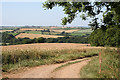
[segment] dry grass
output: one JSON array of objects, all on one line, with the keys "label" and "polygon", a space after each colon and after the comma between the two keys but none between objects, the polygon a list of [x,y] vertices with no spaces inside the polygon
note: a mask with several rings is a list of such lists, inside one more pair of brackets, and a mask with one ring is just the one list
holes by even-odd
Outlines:
[{"label": "dry grass", "polygon": [[97,49],[102,47],[92,47],[88,44],[82,44],[68,43],[36,43],[34,44],[29,44],[15,45],[6,46],[2,46],[2,50],[5,51],[18,50],[27,50],[31,49],[38,50],[56,50],[69,49],[81,49],[79,50],[84,49]]},{"label": "dry grass", "polygon": [[19,38],[29,37],[31,39],[42,37],[47,38],[52,38],[65,37],[63,36],[59,36],[53,35],[49,35],[37,34],[30,34],[26,33],[22,33],[18,35],[17,34],[16,38],[21,37]]},{"label": "dry grass", "polygon": [[22,28],[19,30],[24,31],[29,30],[33,31],[38,30],[43,30],[45,29],[41,29],[39,28],[40,29],[36,28]]},{"label": "dry grass", "polygon": [[[90,63],[85,66],[85,68],[84,66],[80,72],[81,78],[105,78],[105,79],[109,78],[110,80],[110,78],[114,80],[120,80],[120,79],[116,79],[119,78],[119,57],[120,55],[118,51],[114,49],[106,48],[108,49],[104,49],[100,51],[101,53],[101,57],[102,61],[100,64],[99,58],[100,57],[95,57],[89,62]],[[100,66],[101,64],[101,72],[100,70]]]},{"label": "dry grass", "polygon": [[36,43],[38,44],[30,44],[18,45],[2,46],[2,54],[3,68],[3,72],[11,71],[22,67],[30,67],[35,66],[48,64],[52,64],[64,62],[75,59],[83,58],[89,56],[93,56],[97,54],[98,54],[98,49],[95,49],[95,47],[90,47],[89,45],[89,47],[84,44],[80,44],[66,43],[38,43],[40,44]]},{"label": "dry grass", "polygon": [[71,33],[75,31],[80,31],[77,29],[73,30],[53,30],[51,31],[59,32],[63,32],[64,31],[68,33]]},{"label": "dry grass", "polygon": [[[37,43],[33,44],[28,44],[18,45],[2,46],[2,54],[3,68],[2,66],[3,72],[7,72],[18,69],[18,70],[23,67],[30,67],[42,65],[48,64],[52,64],[64,62],[71,60],[87,57],[90,57],[95,55],[102,51],[102,48],[104,49],[105,47],[92,47],[88,44],[84,44],[66,43]],[[107,69],[105,64],[102,65],[104,71],[107,70],[112,72],[114,73],[115,71],[111,71],[110,66],[114,67],[114,66],[111,65],[110,64],[118,63],[118,62],[115,57],[117,57],[118,58],[116,54],[116,51],[111,50],[103,53],[103,59],[102,57],[103,63],[109,63],[106,65],[109,65]],[[97,73],[96,72],[99,71],[99,57],[98,59],[94,59],[93,62],[91,62],[93,66],[89,65],[85,68],[85,72],[88,73],[90,73],[96,71],[95,73],[96,74],[100,75]],[[107,75],[105,72],[104,74],[109,76],[109,71],[108,73],[107,71]],[[117,67],[115,66],[115,70]],[[101,74],[102,78],[104,75],[102,76]],[[109,61],[110,63],[107,62]],[[111,56],[110,54],[111,52]],[[84,74],[86,75],[88,74]],[[90,76],[92,76],[91,74]],[[106,53],[108,54],[105,54]],[[88,68],[90,69],[87,69]],[[111,77],[111,74],[110,76]]]}]

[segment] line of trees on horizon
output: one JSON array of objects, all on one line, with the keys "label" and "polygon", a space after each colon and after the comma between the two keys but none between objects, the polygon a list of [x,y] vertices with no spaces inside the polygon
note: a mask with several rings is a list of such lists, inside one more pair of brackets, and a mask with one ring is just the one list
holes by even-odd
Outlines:
[{"label": "line of trees on horizon", "polygon": [[88,42],[87,38],[83,36],[69,36],[54,38],[44,38],[42,37],[31,39],[27,37],[23,38],[14,38],[16,37],[11,34],[9,34],[6,32],[2,33],[0,33],[1,36],[2,34],[2,41],[1,39],[0,43],[2,43],[2,45],[11,45],[24,44],[39,43],[82,43],[87,44]]}]

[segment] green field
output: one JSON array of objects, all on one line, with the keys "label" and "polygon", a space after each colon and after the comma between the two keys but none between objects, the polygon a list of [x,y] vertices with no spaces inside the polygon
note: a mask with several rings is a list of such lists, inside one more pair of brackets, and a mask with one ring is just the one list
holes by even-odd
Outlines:
[{"label": "green field", "polygon": [[[91,34],[92,30],[87,28],[83,29],[85,28],[54,28],[51,30],[74,30],[79,29],[79,31],[75,31],[70,33],[67,33],[67,35],[72,36],[86,36]],[[11,34],[14,36],[19,35],[17,34],[22,33],[35,34],[39,34],[52,35],[66,35],[66,32],[65,34],[61,34],[61,32],[56,32],[52,31],[48,32],[43,31],[45,32],[39,31],[22,31],[18,29],[19,30],[16,30],[13,32],[8,33]],[[47,29],[46,27],[45,29]]]},{"label": "green field", "polygon": [[55,35],[60,33],[54,32],[47,32],[35,31],[25,31],[25,33],[34,34],[40,34],[51,35]]},{"label": "green field", "polygon": [[41,31],[25,31],[25,33],[36,34],[41,34]]},{"label": "green field", "polygon": [[89,35],[93,32],[92,31],[91,29],[83,29],[85,30],[81,30],[71,33],[69,34],[73,36],[78,36]]},{"label": "green field", "polygon": [[11,32],[8,34],[12,34],[14,36],[18,35],[20,33],[11,33]]}]

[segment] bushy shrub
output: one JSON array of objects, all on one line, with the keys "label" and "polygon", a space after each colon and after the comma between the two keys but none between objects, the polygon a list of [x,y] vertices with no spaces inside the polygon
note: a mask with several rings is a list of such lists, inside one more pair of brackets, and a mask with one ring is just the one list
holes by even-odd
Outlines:
[{"label": "bushy shrub", "polygon": [[116,27],[111,27],[113,28],[110,28],[106,30],[105,39],[105,44],[111,46],[120,46],[120,28]]},{"label": "bushy shrub", "polygon": [[89,38],[89,43],[93,46],[103,46],[108,45],[106,46],[111,46],[115,47],[116,46],[120,46],[120,28],[117,26],[113,26],[115,27],[109,27],[108,29],[104,30],[101,28],[96,30],[92,32]]},{"label": "bushy shrub", "polygon": [[105,44],[105,40],[104,35],[105,37],[105,33],[102,29],[98,29],[94,31],[93,31],[90,36],[89,39],[89,43],[93,46],[104,46]]}]

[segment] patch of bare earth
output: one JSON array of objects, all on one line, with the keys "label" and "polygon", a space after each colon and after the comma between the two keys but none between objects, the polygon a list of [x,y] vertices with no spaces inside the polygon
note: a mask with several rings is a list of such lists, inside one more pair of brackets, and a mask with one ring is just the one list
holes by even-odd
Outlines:
[{"label": "patch of bare earth", "polygon": [[80,72],[81,68],[85,66],[90,60],[86,60],[78,63],[72,64],[68,66],[62,68],[55,72],[50,76],[53,78],[80,78]]}]

